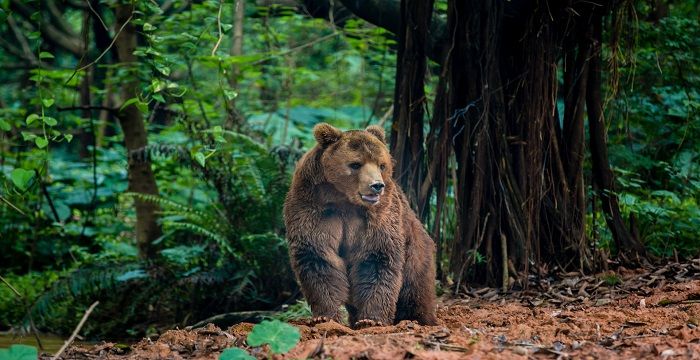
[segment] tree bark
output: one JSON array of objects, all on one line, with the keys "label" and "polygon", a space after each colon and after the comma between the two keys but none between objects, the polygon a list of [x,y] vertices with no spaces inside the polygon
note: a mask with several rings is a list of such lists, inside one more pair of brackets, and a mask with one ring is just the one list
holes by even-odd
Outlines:
[{"label": "tree bark", "polygon": [[590,147],[594,180],[597,186],[598,195],[601,201],[606,222],[613,236],[618,251],[625,256],[628,261],[638,262],[640,258],[645,256],[645,250],[643,244],[628,231],[619,209],[619,204],[614,185],[614,177],[610,167],[607,150],[606,129],[602,107],[601,84],[601,57],[602,19],[600,15],[595,15],[593,22],[593,52],[590,60],[589,85],[586,97],[589,123],[589,129]]},{"label": "tree bark", "polygon": [[[245,0],[235,0],[233,17],[234,21],[232,44],[230,51],[230,56],[242,56],[243,50],[245,11]],[[226,101],[227,118],[225,125],[225,129],[233,129],[239,132],[245,121],[243,117],[236,108],[236,98]],[[234,91],[238,86],[238,79],[240,75],[240,69],[237,64],[233,64],[230,70],[229,85]]]},{"label": "tree bark", "polygon": [[[136,215],[136,238],[140,256],[146,259],[151,258],[154,254],[154,248],[151,242],[161,235],[161,230],[158,224],[157,205],[136,199],[135,203]],[[137,32],[132,23],[128,23],[134,10],[131,5],[118,5],[115,10],[116,21],[115,25],[116,31],[125,26],[115,41],[119,62],[123,66],[128,68],[134,65],[137,60],[133,53],[137,44]],[[128,152],[142,148],[147,145],[147,132],[143,116],[136,106],[132,104],[124,108],[118,115],[119,120],[124,137],[125,147]],[[149,161],[136,161],[127,155],[129,159],[128,168],[128,177],[129,191],[143,194],[158,195],[158,190],[154,175]],[[140,82],[135,72],[131,72],[129,79],[124,83],[121,90],[122,100],[126,101],[138,96]]]},{"label": "tree bark", "polygon": [[394,101],[394,118],[391,134],[391,151],[396,163],[394,175],[400,185],[405,191],[410,204],[421,216],[425,208],[425,199],[420,199],[423,203],[418,203],[422,184],[425,176],[423,124],[424,120],[425,98],[424,85],[427,59],[426,54],[427,37],[432,11],[432,0],[402,0],[401,5],[401,17],[404,25],[399,34],[399,47],[397,59],[395,96]]}]

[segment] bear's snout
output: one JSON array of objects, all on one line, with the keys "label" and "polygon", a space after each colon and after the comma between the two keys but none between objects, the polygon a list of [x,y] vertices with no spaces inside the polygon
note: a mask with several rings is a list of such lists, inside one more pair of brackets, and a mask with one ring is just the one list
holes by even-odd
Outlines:
[{"label": "bear's snout", "polygon": [[372,184],[370,184],[370,187],[375,194],[380,194],[383,190],[385,186],[386,185],[382,182],[376,182]]}]

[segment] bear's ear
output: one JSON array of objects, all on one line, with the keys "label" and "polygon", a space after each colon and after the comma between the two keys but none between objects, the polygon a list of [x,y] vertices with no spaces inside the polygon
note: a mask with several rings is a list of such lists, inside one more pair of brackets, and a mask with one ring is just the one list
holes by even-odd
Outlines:
[{"label": "bear's ear", "polygon": [[315,137],[319,145],[324,148],[338,141],[342,136],[342,131],[326,123],[320,123],[315,125],[313,131]]},{"label": "bear's ear", "polygon": [[370,133],[386,144],[385,133],[384,129],[382,127],[375,125],[371,125],[366,128],[366,131]]}]

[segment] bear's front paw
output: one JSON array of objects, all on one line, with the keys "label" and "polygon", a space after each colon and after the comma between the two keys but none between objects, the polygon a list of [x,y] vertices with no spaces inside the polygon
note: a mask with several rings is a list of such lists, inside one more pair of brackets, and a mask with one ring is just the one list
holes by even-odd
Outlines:
[{"label": "bear's front paw", "polygon": [[314,317],[310,320],[309,325],[312,326],[322,323],[333,321],[335,321],[335,320],[329,317],[323,316],[317,316],[319,317]]},{"label": "bear's front paw", "polygon": [[383,326],[385,325],[381,321],[377,321],[368,319],[364,319],[356,322],[353,327],[356,329],[361,329],[376,326]]}]

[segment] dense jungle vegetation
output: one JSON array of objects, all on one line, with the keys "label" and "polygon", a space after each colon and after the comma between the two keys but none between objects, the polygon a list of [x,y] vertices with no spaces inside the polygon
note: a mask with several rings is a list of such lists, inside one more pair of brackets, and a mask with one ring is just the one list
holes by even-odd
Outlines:
[{"label": "dense jungle vegetation", "polygon": [[281,210],[296,159],[314,144],[311,128],[321,120],[347,130],[377,123],[387,129],[398,168],[395,174],[438,245],[439,289],[450,292],[472,283],[518,288],[529,274],[545,276],[553,267],[594,272],[613,264],[700,256],[700,1],[613,1],[598,5],[590,2],[500,1],[306,1],[249,1],[0,0],[0,277],[0,330],[35,328],[61,334],[70,333],[89,304],[100,301],[82,333],[94,337],[137,337],[191,324],[216,314],[248,310],[278,310],[301,297],[288,266]]}]

